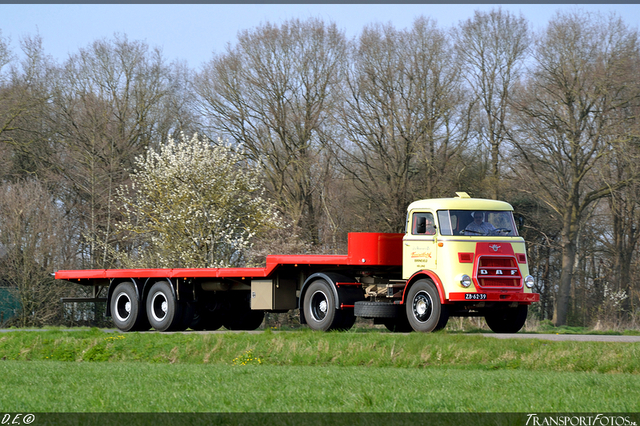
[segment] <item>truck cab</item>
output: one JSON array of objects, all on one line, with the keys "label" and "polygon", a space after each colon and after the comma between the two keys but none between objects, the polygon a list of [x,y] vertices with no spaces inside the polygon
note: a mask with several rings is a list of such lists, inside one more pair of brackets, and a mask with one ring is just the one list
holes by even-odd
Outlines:
[{"label": "truck cab", "polygon": [[[511,205],[501,201],[471,198],[465,193],[458,193],[456,198],[422,200],[409,204],[403,243],[402,277],[407,283],[402,303],[407,305],[407,315],[415,330],[416,325],[432,329],[443,328],[447,316],[485,316],[489,325],[495,332],[517,332],[526,320],[527,305],[540,299],[533,291],[534,280],[529,274],[524,238],[519,236]],[[435,309],[438,304],[441,318],[428,324],[418,321],[421,310]],[[423,292],[422,304],[415,297],[415,292],[408,291],[418,282],[420,286],[432,290]]]}]

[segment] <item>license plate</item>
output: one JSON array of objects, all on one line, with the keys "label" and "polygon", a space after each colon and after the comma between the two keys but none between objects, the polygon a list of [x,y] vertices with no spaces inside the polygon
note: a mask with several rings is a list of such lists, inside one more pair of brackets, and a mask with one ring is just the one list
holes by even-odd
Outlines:
[{"label": "license plate", "polygon": [[482,293],[466,293],[465,296],[465,300],[485,300],[487,299],[487,295]]}]

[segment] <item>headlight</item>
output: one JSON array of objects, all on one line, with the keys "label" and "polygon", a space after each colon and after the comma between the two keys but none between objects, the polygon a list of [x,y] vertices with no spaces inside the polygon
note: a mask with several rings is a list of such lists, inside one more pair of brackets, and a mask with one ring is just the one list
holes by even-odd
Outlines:
[{"label": "headlight", "polygon": [[471,286],[472,282],[471,278],[467,275],[465,274],[460,277],[460,285],[465,288],[467,288]]},{"label": "headlight", "polygon": [[535,284],[535,280],[531,275],[527,275],[524,280],[525,285],[529,288],[533,288],[534,284]]}]

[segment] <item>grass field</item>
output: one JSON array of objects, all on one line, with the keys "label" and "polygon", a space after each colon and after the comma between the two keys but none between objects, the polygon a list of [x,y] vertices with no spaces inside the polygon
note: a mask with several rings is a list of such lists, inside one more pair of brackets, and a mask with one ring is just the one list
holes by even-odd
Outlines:
[{"label": "grass field", "polygon": [[306,330],[284,333],[265,332],[257,334],[238,333],[212,334],[107,333],[96,329],[74,331],[11,332],[0,336],[0,410],[21,412],[367,412],[640,412],[640,343],[556,342],[524,339],[500,340],[478,336],[442,333],[422,334],[396,334],[377,332],[317,333]]}]

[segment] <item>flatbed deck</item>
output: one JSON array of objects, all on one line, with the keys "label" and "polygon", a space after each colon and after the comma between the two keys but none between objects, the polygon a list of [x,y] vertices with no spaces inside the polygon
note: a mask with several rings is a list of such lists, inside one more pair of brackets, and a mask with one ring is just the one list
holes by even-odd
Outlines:
[{"label": "flatbed deck", "polygon": [[225,278],[248,279],[269,278],[280,266],[291,265],[295,266],[312,265],[318,265],[342,267],[347,266],[402,266],[402,239],[405,234],[377,233],[350,233],[348,240],[348,255],[268,255],[266,259],[266,266],[254,268],[216,268],[122,269],[59,270],[55,274],[56,279],[66,280],[86,285],[94,285],[98,282],[114,279],[123,278]]}]

